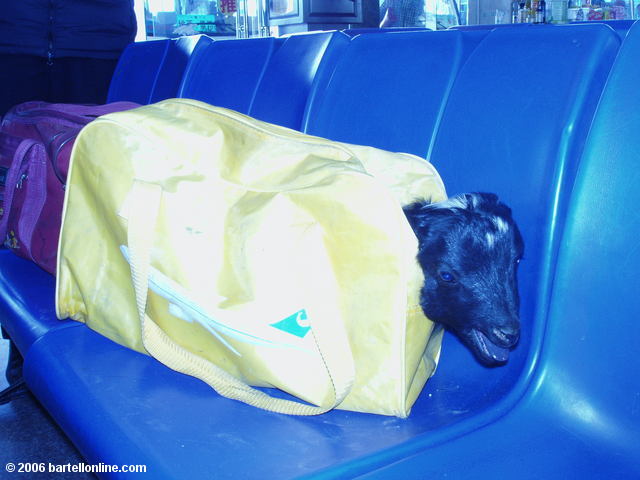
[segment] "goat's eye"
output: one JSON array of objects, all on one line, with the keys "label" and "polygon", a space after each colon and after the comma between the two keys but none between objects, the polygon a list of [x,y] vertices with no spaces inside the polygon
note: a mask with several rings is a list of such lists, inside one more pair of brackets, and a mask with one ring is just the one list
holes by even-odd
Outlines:
[{"label": "goat's eye", "polygon": [[440,271],[439,274],[440,278],[445,282],[450,283],[454,283],[455,279],[454,275],[449,272],[445,271]]}]

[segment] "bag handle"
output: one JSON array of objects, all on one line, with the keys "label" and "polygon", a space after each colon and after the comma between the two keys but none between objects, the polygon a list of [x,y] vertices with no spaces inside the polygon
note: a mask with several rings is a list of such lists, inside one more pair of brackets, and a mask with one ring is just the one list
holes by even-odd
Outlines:
[{"label": "bag handle", "polygon": [[[44,150],[42,144],[35,140],[31,139],[23,139],[15,150],[12,160],[11,165],[7,173],[5,184],[4,197],[2,207],[3,210],[0,222],[0,244],[4,242],[7,234],[8,223],[13,202],[15,190],[20,180],[19,177],[24,161],[25,157],[31,153],[33,147]],[[46,155],[43,151],[42,153]]]},{"label": "bag handle", "polygon": [[47,199],[47,156],[43,144],[39,143],[32,147],[28,164],[27,177],[24,196],[24,201],[18,222],[18,229],[20,233],[20,238],[30,257],[34,262],[38,263],[34,256],[32,245],[34,232],[41,214],[45,206]]},{"label": "bag handle", "polygon": [[[158,185],[135,180],[130,195],[130,212],[128,222],[128,244],[132,279],[135,291],[137,308],[141,326],[143,345],[149,354],[167,366],[179,372],[202,379],[221,395],[272,412],[295,415],[316,415],[324,413],[338,406],[346,397],[352,387],[355,374],[353,359],[346,334],[338,335],[345,328],[335,319],[313,324],[311,329],[333,386],[334,394],[333,401],[327,406],[315,406],[296,401],[276,398],[252,387],[231,375],[211,362],[192,353],[174,342],[146,313],[151,247],[163,189]],[[321,349],[323,345],[332,345],[331,349]]]}]

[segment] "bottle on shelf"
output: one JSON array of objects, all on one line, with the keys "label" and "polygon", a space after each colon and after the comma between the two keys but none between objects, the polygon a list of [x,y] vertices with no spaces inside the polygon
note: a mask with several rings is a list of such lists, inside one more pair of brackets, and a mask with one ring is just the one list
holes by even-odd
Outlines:
[{"label": "bottle on shelf", "polygon": [[519,4],[518,15],[519,13],[519,19],[518,23],[526,23],[526,14],[527,10],[526,9],[526,2],[522,1]]},{"label": "bottle on shelf", "polygon": [[511,23],[520,23],[520,5],[518,0],[513,0],[511,4]]},{"label": "bottle on shelf", "polygon": [[569,4],[566,0],[549,0],[548,4],[547,13],[547,23],[551,23],[558,24],[567,23],[568,20]]},{"label": "bottle on shelf", "polygon": [[533,19],[532,14],[533,10],[532,9],[533,4],[533,0],[526,0],[525,4],[524,13],[524,21],[521,23],[532,23]]},{"label": "bottle on shelf", "polygon": [[538,0],[535,12],[535,23],[542,24],[542,23],[546,23],[546,1],[544,0]]}]

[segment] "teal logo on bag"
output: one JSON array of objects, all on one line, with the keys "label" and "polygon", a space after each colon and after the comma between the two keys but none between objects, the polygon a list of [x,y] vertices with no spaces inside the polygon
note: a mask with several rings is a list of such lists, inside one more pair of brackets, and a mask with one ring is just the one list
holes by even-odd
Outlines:
[{"label": "teal logo on bag", "polygon": [[308,318],[306,310],[302,309],[295,313],[278,322],[269,325],[278,329],[301,338],[304,338],[311,328],[308,324]]}]

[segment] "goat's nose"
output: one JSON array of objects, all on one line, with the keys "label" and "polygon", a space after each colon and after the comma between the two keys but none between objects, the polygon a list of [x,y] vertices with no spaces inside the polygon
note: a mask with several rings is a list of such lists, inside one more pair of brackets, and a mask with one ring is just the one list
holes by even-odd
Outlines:
[{"label": "goat's nose", "polygon": [[503,341],[505,345],[512,346],[516,344],[519,340],[520,332],[519,327],[509,326],[503,326],[498,328],[494,328],[494,334]]}]

